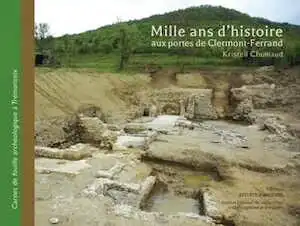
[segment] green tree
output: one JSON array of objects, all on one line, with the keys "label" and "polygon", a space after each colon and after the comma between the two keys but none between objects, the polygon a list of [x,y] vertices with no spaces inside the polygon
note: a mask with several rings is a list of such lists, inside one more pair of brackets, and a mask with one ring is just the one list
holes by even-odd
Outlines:
[{"label": "green tree", "polygon": [[36,48],[38,51],[44,51],[46,48],[46,46],[53,42],[53,38],[50,34],[50,26],[46,23],[37,23],[39,24],[35,24],[34,31],[34,36],[35,40]]},{"label": "green tree", "polygon": [[47,38],[50,34],[50,26],[46,23],[37,23],[39,24],[35,24],[35,38],[39,40]]},{"label": "green tree", "polygon": [[119,59],[119,65],[118,70],[123,70],[125,66],[129,61],[130,57],[134,52],[138,46],[137,43],[139,35],[138,29],[137,28],[135,24],[129,25],[126,23],[119,23],[119,34],[117,38],[119,51],[120,56]]}]

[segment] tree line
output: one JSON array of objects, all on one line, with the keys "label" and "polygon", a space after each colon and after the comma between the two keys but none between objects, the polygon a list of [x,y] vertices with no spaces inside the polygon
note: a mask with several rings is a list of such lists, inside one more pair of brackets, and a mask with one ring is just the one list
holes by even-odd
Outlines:
[{"label": "tree line", "polygon": [[[165,48],[156,48],[151,46],[151,40],[162,40],[160,37],[153,39],[150,34],[152,24],[170,24],[177,25],[181,27],[196,27],[200,25],[204,28],[209,27],[216,29],[224,23],[229,23],[233,25],[249,24],[256,27],[261,27],[267,25],[284,28],[285,34],[284,41],[285,43],[284,48],[280,49],[273,48],[273,50],[281,50],[285,52],[285,57],[282,59],[268,58],[249,60],[249,58],[243,59],[244,64],[276,64],[274,63],[293,65],[300,63],[300,27],[288,24],[282,24],[276,23],[260,18],[254,18],[234,10],[228,9],[221,7],[201,6],[159,15],[155,15],[151,17],[140,20],[136,20],[125,22],[118,21],[114,24],[102,27],[96,30],[74,35],[66,35],[57,38],[53,38],[50,33],[49,25],[45,24],[40,24],[36,25],[36,47],[38,51],[51,50],[52,54],[59,58],[64,59],[66,64],[70,65],[73,58],[77,56],[85,56],[90,55],[105,56],[109,57],[116,56],[118,69],[121,70],[129,64],[130,60],[133,55],[144,54],[162,54],[166,57],[171,56],[187,56],[207,58],[213,58],[221,55],[225,48],[175,48],[171,49]],[[239,49],[241,51],[249,51],[249,47]],[[226,47],[226,50],[231,50]],[[262,47],[261,51],[265,50]]]}]

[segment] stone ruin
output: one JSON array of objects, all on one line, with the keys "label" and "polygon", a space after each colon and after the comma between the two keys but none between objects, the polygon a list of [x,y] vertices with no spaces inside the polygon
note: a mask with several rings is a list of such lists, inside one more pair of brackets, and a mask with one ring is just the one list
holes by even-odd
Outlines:
[{"label": "stone ruin", "polygon": [[170,88],[165,88],[163,89],[157,90],[148,94],[146,100],[141,100],[140,116],[154,116],[166,114],[167,115],[180,115],[192,120],[203,119],[218,119],[217,113],[212,103],[213,93],[213,89],[192,89],[178,88],[174,89]]},{"label": "stone ruin", "polygon": [[[249,122],[256,125],[241,129],[237,125],[224,127],[223,121],[215,122],[194,122],[189,120],[208,120],[221,118],[217,110],[218,106],[214,100],[215,93],[213,89],[202,89],[168,88],[158,89],[140,96],[140,107],[135,119],[126,123],[110,124],[106,121],[101,109],[92,105],[84,105],[79,108],[75,115],[63,118],[58,117],[50,120],[36,123],[36,170],[44,181],[48,174],[55,173],[73,175],[80,177],[90,176],[88,180],[79,185],[82,189],[73,194],[72,205],[65,204],[67,198],[63,197],[56,210],[56,214],[63,212],[67,215],[84,202],[94,204],[89,206],[87,215],[94,217],[104,213],[120,216],[123,224],[124,219],[130,219],[130,224],[137,219],[139,225],[145,222],[154,222],[158,225],[234,225],[235,218],[229,214],[220,201],[218,189],[202,185],[232,180],[231,167],[233,165],[258,173],[282,173],[290,170],[291,164],[297,164],[296,160],[287,163],[284,156],[280,165],[274,165],[272,159],[268,160],[268,156],[272,156],[272,151],[256,150],[254,143],[256,137],[248,136],[249,130],[262,135],[263,144],[272,143],[279,144],[283,140],[290,145],[300,133],[299,124],[285,124],[285,120],[273,113],[263,114],[256,110],[275,105],[280,101],[274,84],[261,84],[259,85],[248,85],[230,89],[229,104],[232,108],[228,115],[231,119]],[[174,206],[174,200],[183,209],[169,214],[169,209],[165,212],[157,209],[157,205],[165,206],[160,203],[156,205],[155,201],[162,196],[169,206]],[[186,168],[203,173],[187,177],[182,171]],[[113,204],[106,209],[101,206],[107,200],[111,200]],[[163,181],[167,192],[156,191]],[[57,224],[59,220],[56,216],[49,219],[50,224]],[[41,201],[43,192],[41,188],[37,196]],[[288,147],[286,144],[270,150],[280,149]],[[179,164],[182,168],[178,172],[174,170]],[[196,202],[198,208],[195,212],[192,208]],[[199,183],[201,177],[201,184],[194,188],[193,183]],[[264,135],[263,129],[272,132]],[[298,146],[292,149],[296,152],[300,150]],[[83,222],[76,225],[91,225]],[[206,182],[208,177],[213,183]],[[95,208],[94,216],[90,211]],[[184,183],[191,183],[190,187]],[[151,116],[144,118],[140,116]],[[73,209],[68,209],[70,205]]]}]

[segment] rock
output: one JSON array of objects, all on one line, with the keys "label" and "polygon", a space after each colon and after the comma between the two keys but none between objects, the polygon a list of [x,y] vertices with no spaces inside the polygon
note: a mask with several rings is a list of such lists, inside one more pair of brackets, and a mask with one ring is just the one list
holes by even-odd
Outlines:
[{"label": "rock", "polygon": [[[150,176],[145,179],[145,180],[141,185],[135,184],[115,183],[114,186],[107,189],[104,194],[110,197],[118,204],[124,204],[132,206],[138,208],[140,208],[149,196],[149,195],[152,190],[156,180],[156,178],[152,176]],[[134,190],[137,189],[138,187],[138,190]]]},{"label": "rock", "polygon": [[84,128],[84,131],[82,135],[82,141],[92,144],[98,147],[107,149],[111,150],[112,149],[114,144],[117,140],[118,132],[108,130],[107,126],[98,118],[96,117],[81,117],[80,119],[82,128]]},{"label": "rock", "polygon": [[49,223],[54,224],[58,224],[59,223],[59,219],[55,217],[51,217],[50,219],[49,217]]},{"label": "rock", "polygon": [[269,107],[269,106],[273,106],[276,102],[275,90],[275,85],[273,84],[269,85],[271,84],[264,84],[248,86],[245,88],[249,89],[252,97],[254,108],[259,109]]},{"label": "rock", "polygon": [[156,140],[157,140],[158,136],[159,135],[157,131],[148,131],[146,135],[147,139],[147,143],[148,145]]},{"label": "rock", "polygon": [[66,149],[59,149],[55,148],[43,147],[36,146],[35,149],[35,154],[37,157],[52,158],[57,159],[76,160],[80,160],[92,156],[93,148],[87,145],[83,144],[77,144],[75,145],[70,147]]},{"label": "rock", "polygon": [[92,104],[83,104],[79,106],[76,112],[79,115],[81,115],[85,117],[96,117],[102,120],[104,119],[104,115],[101,110],[100,107],[96,106]]},{"label": "rock", "polygon": [[187,108],[184,116],[188,119],[193,119],[195,114],[195,99],[194,95],[190,95],[187,100]]},{"label": "rock", "polygon": [[180,116],[172,115],[160,115],[150,122],[146,124],[146,126],[148,129],[149,130],[156,131],[160,133],[166,133],[168,134],[175,130],[179,130],[176,128],[175,127],[176,123],[181,118]]},{"label": "rock", "polygon": [[155,105],[151,105],[149,109],[149,116],[152,117],[156,117],[158,114],[158,110],[156,106]]},{"label": "rock", "polygon": [[92,166],[86,162],[88,161],[84,160],[80,160],[74,161],[67,160],[63,161],[66,163],[62,164],[61,165],[61,161],[57,159],[41,158],[36,158],[35,161],[35,171],[39,173],[45,173],[47,174],[52,173],[56,173],[69,175],[74,176],[80,174],[81,170],[83,170],[91,167]]},{"label": "rock", "polygon": [[89,117],[72,115],[65,117],[58,117],[45,121],[41,121],[36,123],[35,141],[37,146],[49,147],[65,149],[75,144],[80,143],[88,143],[99,147],[111,149],[114,142],[116,142],[118,134],[117,132],[109,130],[106,125],[97,117]]},{"label": "rock", "polygon": [[235,120],[240,120],[249,121],[249,115],[253,110],[253,103],[251,98],[247,98],[245,99],[239,103],[238,104],[235,109],[233,113],[232,114],[232,118]]},{"label": "rock", "polygon": [[102,139],[102,135],[107,129],[105,125],[99,118],[95,117],[81,117],[80,119],[81,125],[84,129],[84,133],[82,138],[85,142],[94,144],[96,143],[100,144]]},{"label": "rock", "polygon": [[227,116],[228,112],[229,103],[228,92],[229,87],[226,86],[226,87],[218,89],[215,89],[214,91],[213,105],[214,106],[218,116],[219,119],[224,118]]},{"label": "rock", "polygon": [[142,137],[134,136],[124,135],[126,136],[120,136],[117,138],[116,147],[123,148],[121,147],[128,148],[139,148],[144,149],[147,144],[147,139],[146,137]]},{"label": "rock", "polygon": [[138,196],[139,195],[129,192],[128,192],[121,190],[113,189],[109,189],[106,193],[105,195],[111,198],[114,202],[116,204],[131,205],[129,206],[137,207],[136,200],[137,202]]},{"label": "rock", "polygon": [[85,187],[81,193],[81,195],[92,198],[98,195],[107,195],[109,190],[116,190],[123,191],[127,193],[139,194],[142,185],[130,183],[122,183],[122,182],[109,179],[105,178],[100,178],[98,179],[97,179],[92,183],[86,187]]},{"label": "rock", "polygon": [[243,86],[239,88],[233,88],[230,90],[231,94],[232,101],[235,102],[239,102],[244,100],[248,98],[249,98],[250,94],[250,91],[245,87],[247,86]]},{"label": "rock", "polygon": [[126,165],[125,164],[117,163],[117,164],[107,171],[101,170],[100,170],[96,173],[96,177],[99,178],[104,178],[113,179],[116,175],[120,173]]},{"label": "rock", "polygon": [[128,148],[125,146],[121,146],[123,145],[117,143],[113,145],[112,150],[114,152],[122,152],[127,150]]},{"label": "rock", "polygon": [[156,182],[156,177],[152,176],[148,176],[150,177],[147,177],[143,183],[142,182],[141,188],[139,200],[139,207],[142,208],[143,204],[145,204],[146,201],[149,196],[149,195],[153,189],[154,186]]},{"label": "rock", "polygon": [[235,88],[231,89],[232,102],[237,103],[242,102],[247,99],[252,100],[254,109],[266,108],[266,107],[274,105],[276,101],[275,89],[275,85],[273,84],[269,85],[271,84],[263,83],[265,84],[251,85],[246,85],[239,88]]},{"label": "rock", "polygon": [[184,99],[180,99],[179,104],[180,102],[180,116],[184,116],[185,114],[185,103]]},{"label": "rock", "polygon": [[265,129],[266,129],[273,133],[278,134],[285,133],[286,131],[286,126],[278,122],[279,121],[273,118],[269,118],[264,121],[264,125]]},{"label": "rock", "polygon": [[291,124],[290,124],[287,126],[287,130],[294,136],[298,138],[300,138],[300,123],[293,123]]},{"label": "rock", "polygon": [[148,129],[147,128],[144,124],[136,123],[130,123],[126,125],[125,124],[124,130],[126,133],[131,134],[136,134],[144,131]]},{"label": "rock", "polygon": [[218,210],[216,201],[214,200],[212,195],[210,191],[204,191],[202,195],[203,195],[204,212],[206,216],[210,217],[216,220],[217,219],[222,219],[222,215]]},{"label": "rock", "polygon": [[230,131],[214,129],[215,130],[214,134],[218,134],[220,136],[220,140],[219,143],[228,144],[230,144],[240,148],[249,148],[248,141],[246,137],[234,131]]},{"label": "rock", "polygon": [[253,124],[257,126],[259,130],[267,130],[272,134],[270,134],[264,138],[265,141],[270,142],[288,142],[290,149],[298,149],[299,143],[298,139],[299,133],[297,133],[297,129],[298,127],[297,123],[288,123],[283,115],[279,113],[272,113],[256,110],[251,113],[249,118],[251,118]]},{"label": "rock", "polygon": [[162,109],[160,113],[162,114],[171,115],[179,115],[180,113],[180,108],[178,104],[174,103],[166,103],[162,105]]},{"label": "rock", "polygon": [[216,155],[212,155],[208,153],[206,153],[198,149],[184,149],[180,148],[168,151],[162,151],[151,148],[144,153],[143,152],[143,156],[147,158],[157,160],[157,159],[180,164],[187,167],[199,170],[208,171],[214,172],[220,165],[220,163],[224,162],[223,158]]},{"label": "rock", "polygon": [[101,136],[101,143],[100,147],[103,148],[105,148],[111,150],[113,149],[113,145],[116,143],[117,139],[118,136],[116,132],[108,130],[107,130],[103,132]]},{"label": "rock", "polygon": [[267,135],[264,139],[264,141],[274,143],[272,142],[277,142],[281,141],[281,139],[278,135],[274,134],[269,134],[271,135]]},{"label": "rock", "polygon": [[268,119],[276,120],[281,121],[283,121],[284,120],[282,116],[279,114],[271,113],[259,110],[253,110],[249,115],[248,119],[249,119],[252,124],[256,124],[258,126],[259,130],[263,130],[265,129],[264,122]]},{"label": "rock", "polygon": [[294,204],[296,205],[290,205],[288,206],[288,210],[289,214],[293,215],[294,216],[299,218],[300,214],[300,207],[299,203],[298,205]]},{"label": "rock", "polygon": [[274,71],[274,66],[264,66],[259,68],[255,71],[260,73],[265,72],[269,72]]},{"label": "rock", "polygon": [[193,129],[198,126],[190,121],[186,120],[178,120],[175,124],[175,126],[180,127],[191,129]]},{"label": "rock", "polygon": [[79,117],[75,115],[56,117],[46,120],[36,122],[35,127],[35,144],[38,146],[50,147],[65,148],[69,147],[74,144],[82,142],[81,138],[84,130],[81,125]]},{"label": "rock", "polygon": [[275,85],[271,84],[263,83],[265,84],[253,85],[246,85],[239,88],[231,88],[231,102],[233,107],[232,114],[233,119],[238,120],[252,121],[254,119],[250,119],[250,113],[255,109],[263,109],[276,104],[276,98]]},{"label": "rock", "polygon": [[247,73],[249,74],[242,74],[241,76],[241,80],[244,82],[242,83],[248,84],[252,84],[254,82],[254,78],[253,74]]},{"label": "rock", "polygon": [[265,129],[266,129],[272,133],[273,133],[279,136],[282,140],[287,141],[292,139],[292,137],[291,135],[288,131],[287,127],[284,123],[277,119],[273,118],[269,118],[265,120],[263,124]]},{"label": "rock", "polygon": [[203,93],[200,95],[195,95],[194,106],[194,119],[216,119],[218,118],[217,113],[214,107],[212,106],[212,102],[211,102],[213,94],[211,89],[206,89],[208,90],[202,90]]},{"label": "rock", "polygon": [[113,176],[110,172],[106,171],[101,170],[97,171],[97,172],[95,176],[97,178],[102,178],[113,179]]},{"label": "rock", "polygon": [[108,130],[115,131],[120,131],[121,130],[120,126],[113,124],[106,124]]}]

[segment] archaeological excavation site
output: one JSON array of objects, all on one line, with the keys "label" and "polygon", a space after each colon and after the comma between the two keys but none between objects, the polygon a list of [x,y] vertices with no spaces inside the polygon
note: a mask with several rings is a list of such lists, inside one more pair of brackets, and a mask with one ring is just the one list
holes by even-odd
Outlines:
[{"label": "archaeological excavation site", "polygon": [[59,225],[66,226],[213,226],[300,226],[300,68],[279,69],[269,66],[239,70],[202,70],[183,73],[162,69],[151,73],[135,74],[106,74],[90,70],[76,69],[36,69],[35,92],[35,221],[37,226]]}]

